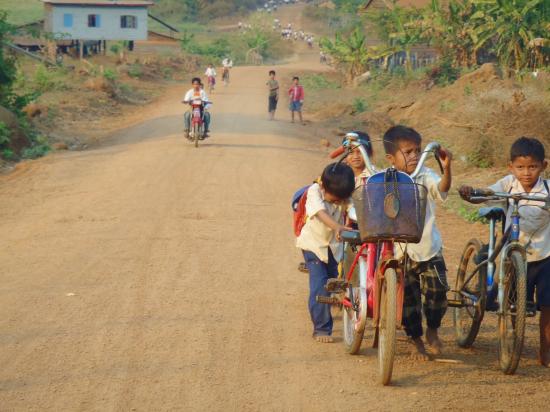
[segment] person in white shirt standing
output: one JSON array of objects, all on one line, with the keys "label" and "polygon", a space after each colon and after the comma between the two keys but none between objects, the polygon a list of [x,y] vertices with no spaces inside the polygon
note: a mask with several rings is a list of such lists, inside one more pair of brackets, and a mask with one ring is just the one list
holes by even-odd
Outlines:
[{"label": "person in white shirt standing", "polygon": [[212,93],[215,87],[216,79],[217,74],[215,69],[212,64],[209,64],[205,72],[205,76],[207,77],[207,81],[208,89],[210,94]]},{"label": "person in white shirt standing", "polygon": [[321,184],[315,183],[308,188],[306,202],[306,211],[307,219],[297,239],[296,244],[302,251],[309,274],[309,301],[308,305],[313,326],[313,338],[319,342],[328,343],[333,342],[332,333],[333,322],[330,305],[317,302],[316,296],[330,296],[325,287],[327,281],[338,276],[338,263],[343,257],[343,246],[340,236],[341,231],[347,229],[344,225],[344,213],[350,205],[350,197],[355,187],[355,180],[353,171],[348,165],[341,163],[333,163],[326,167],[321,175]]},{"label": "person in white shirt standing", "polygon": [[[540,177],[547,167],[547,162],[545,158],[545,149],[542,143],[535,138],[521,137],[514,142],[511,147],[509,169],[511,174],[503,178],[488,188],[493,191],[514,194],[519,193],[540,194],[542,201],[522,200],[519,205],[519,212],[521,220],[519,241],[527,247],[527,310],[535,312],[538,308],[540,312],[539,326],[540,332],[540,343],[539,360],[542,366],[550,367],[550,214],[539,207],[544,205],[544,199],[550,196],[549,181]],[[458,190],[462,198],[469,201],[473,188],[469,186],[463,186]],[[504,202],[505,210],[507,210],[506,227],[510,226],[513,209]],[[536,290],[536,306],[535,303],[535,288]]]},{"label": "person in white shirt standing", "polygon": [[[200,78],[196,77],[192,79],[192,88],[186,93],[182,102],[185,104],[190,105],[194,99],[199,99],[203,102],[203,117],[205,129],[205,137],[207,137],[209,130],[211,117],[209,111],[205,110],[211,103],[205,91],[203,90],[202,85]],[[187,111],[184,115],[185,131],[187,137],[189,134],[191,122],[191,112]]]},{"label": "person in white shirt standing", "polygon": [[[424,313],[427,325],[426,339],[434,354],[441,354],[442,344],[438,336],[438,330],[447,307],[446,293],[448,288],[446,278],[446,267],[442,252],[442,239],[435,221],[435,200],[445,200],[451,185],[451,153],[442,148],[439,154],[444,172],[442,178],[429,168],[424,167],[415,179],[415,183],[422,185],[428,190],[427,199],[425,225],[419,244],[403,244],[397,243],[395,253],[397,258],[403,258],[406,250],[408,263],[405,272],[405,283],[403,315],[403,325],[406,333],[412,341],[415,351],[413,358],[419,360],[430,360],[423,342],[422,313]],[[397,170],[409,174],[414,172],[420,159],[422,138],[419,133],[411,128],[399,125],[390,128],[384,135],[384,147],[387,159]],[[424,302],[421,301],[424,294]]]}]

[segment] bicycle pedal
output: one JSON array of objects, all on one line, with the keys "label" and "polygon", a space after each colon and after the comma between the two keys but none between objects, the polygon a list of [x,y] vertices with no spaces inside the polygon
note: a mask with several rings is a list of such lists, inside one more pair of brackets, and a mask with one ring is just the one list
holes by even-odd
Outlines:
[{"label": "bicycle pedal", "polygon": [[327,284],[325,286],[325,290],[332,293],[337,292],[344,292],[349,287],[349,283],[343,280],[335,278],[333,278],[328,280]]},{"label": "bicycle pedal", "polygon": [[316,298],[316,300],[318,303],[335,305],[340,304],[342,303],[340,299],[336,297],[330,296],[325,296],[317,295]]},{"label": "bicycle pedal", "polygon": [[448,306],[451,307],[463,307],[464,305],[464,304],[461,300],[457,299],[447,299]]}]

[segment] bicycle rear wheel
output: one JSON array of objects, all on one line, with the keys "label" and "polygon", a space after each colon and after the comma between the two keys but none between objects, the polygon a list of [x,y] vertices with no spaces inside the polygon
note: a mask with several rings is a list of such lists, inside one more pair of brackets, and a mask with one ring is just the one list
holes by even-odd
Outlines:
[{"label": "bicycle rear wheel", "polygon": [[344,345],[349,354],[356,354],[359,352],[363,338],[366,325],[367,315],[367,297],[365,288],[355,287],[350,285],[344,297],[349,300],[357,310],[356,309],[344,306],[343,315],[343,327]]},{"label": "bicycle rear wheel", "polygon": [[455,300],[463,301],[464,307],[453,307],[453,321],[457,343],[460,347],[467,348],[471,347],[477,336],[484,315],[486,303],[487,281],[486,279],[487,275],[486,268],[481,268],[465,285],[465,282],[477,265],[476,260],[482,250],[483,247],[480,241],[476,239],[471,239],[467,244],[461,258],[457,274],[455,289]]},{"label": "bicycle rear wheel", "polygon": [[525,328],[527,291],[526,266],[523,255],[518,251],[512,251],[506,263],[505,273],[501,282],[503,282],[504,292],[503,298],[500,307],[498,323],[499,323],[499,359],[501,370],[506,374],[514,374],[518,366],[523,346]]},{"label": "bicycle rear wheel", "polygon": [[388,385],[391,381],[395,351],[396,342],[397,292],[397,274],[394,269],[389,268],[385,270],[381,291],[379,306],[380,309],[378,331],[378,360],[380,381],[384,385]]}]

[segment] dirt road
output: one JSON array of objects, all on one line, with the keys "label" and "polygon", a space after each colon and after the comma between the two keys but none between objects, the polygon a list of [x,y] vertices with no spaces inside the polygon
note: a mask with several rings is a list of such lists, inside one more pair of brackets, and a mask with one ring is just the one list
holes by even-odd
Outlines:
[{"label": "dirt road", "polygon": [[[290,125],[284,103],[278,113],[285,121],[266,121],[266,68],[245,67],[233,70],[233,84],[214,93],[213,137],[196,150],[181,137],[183,107],[178,102],[186,87],[175,90],[143,115],[144,121],[113,136],[105,146],[85,152],[61,153],[21,165],[12,174],[0,177],[0,410],[104,411],[203,410],[467,410],[546,409],[549,373],[535,365],[536,325],[530,322],[526,353],[517,375],[508,377],[497,372],[494,321],[489,319],[476,347],[470,352],[454,348],[448,319],[443,331],[448,356],[461,364],[415,363],[406,359],[407,346],[400,340],[393,387],[381,388],[376,382],[375,351],[365,348],[360,356],[346,356],[341,343],[325,345],[312,342],[306,304],[307,278],[295,270],[299,257],[290,226],[289,198],[294,190],[317,175],[327,160],[318,143],[323,134],[314,125]],[[466,225],[453,215],[443,214],[450,268],[453,272],[462,243],[481,227]],[[287,79],[292,67],[279,67],[280,77]],[[340,337],[340,320],[335,335]]]}]

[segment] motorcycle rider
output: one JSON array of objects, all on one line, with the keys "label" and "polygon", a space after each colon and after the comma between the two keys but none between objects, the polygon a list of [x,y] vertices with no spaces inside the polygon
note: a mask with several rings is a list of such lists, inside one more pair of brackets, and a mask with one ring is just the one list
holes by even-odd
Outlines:
[{"label": "motorcycle rider", "polygon": [[[210,122],[211,118],[209,111],[207,111],[205,107],[211,103],[206,93],[202,88],[201,79],[195,76],[192,80],[192,88],[186,93],[184,98],[182,102],[185,104],[191,105],[193,100],[200,99],[203,103],[203,107],[202,112],[203,116],[205,137],[208,137],[209,129]],[[192,114],[191,111],[186,111],[184,115],[185,131],[186,137],[189,137],[189,133],[191,125],[191,118]]]}]

